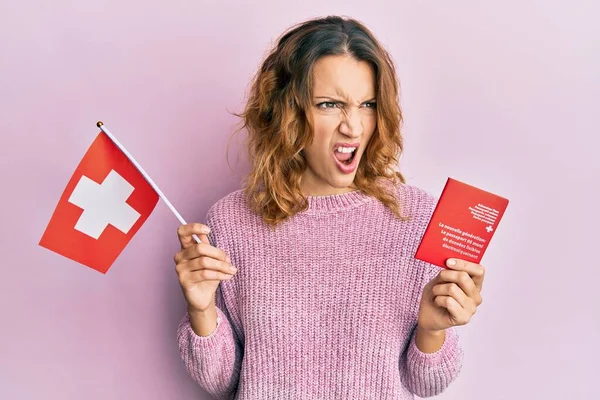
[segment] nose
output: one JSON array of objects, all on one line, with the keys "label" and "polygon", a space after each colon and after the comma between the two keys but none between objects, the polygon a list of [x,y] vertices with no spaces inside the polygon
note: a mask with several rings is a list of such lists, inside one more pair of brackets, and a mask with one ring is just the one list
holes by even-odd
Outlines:
[{"label": "nose", "polygon": [[342,119],[339,130],[343,134],[349,137],[354,138],[361,136],[363,132],[363,127],[362,120],[360,114],[357,110],[349,110],[351,111],[344,110]]}]

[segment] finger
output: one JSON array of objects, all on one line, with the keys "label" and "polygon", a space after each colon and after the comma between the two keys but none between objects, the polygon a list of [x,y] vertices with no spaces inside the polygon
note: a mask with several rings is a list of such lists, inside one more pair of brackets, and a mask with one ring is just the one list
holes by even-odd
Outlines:
[{"label": "finger", "polygon": [[434,300],[435,304],[442,308],[447,309],[450,316],[453,322],[457,325],[463,325],[470,321],[470,314],[463,308],[460,305],[455,299],[449,296],[436,296]]},{"label": "finger", "polygon": [[207,269],[201,269],[203,270],[189,271],[184,274],[181,279],[181,283],[187,286],[191,284],[195,284],[208,281],[216,281],[229,280],[233,278],[233,274],[224,273],[219,271]]},{"label": "finger", "polygon": [[[197,236],[200,240],[200,243],[209,244],[210,246],[210,242],[207,235],[205,234],[197,235]],[[198,243],[195,240],[194,238],[194,243]]]},{"label": "finger", "polygon": [[[210,228],[207,226],[200,223],[188,223],[190,224],[179,225],[177,232],[178,236],[182,250],[189,247],[196,243],[192,235],[197,235],[200,239],[202,243],[208,243],[208,238],[206,237],[210,232]],[[201,237],[204,236],[204,238]]]},{"label": "finger", "polygon": [[477,288],[481,291],[485,274],[485,269],[482,265],[478,264],[468,261],[460,259],[453,258],[449,258],[446,262],[446,264],[450,269],[460,271],[464,271],[468,273],[472,278]]},{"label": "finger", "polygon": [[220,272],[226,274],[235,275],[238,270],[234,266],[229,263],[205,257],[200,257],[187,262],[177,264],[175,268],[180,280],[188,274],[194,272],[204,270],[210,270]]},{"label": "finger", "polygon": [[175,262],[178,263],[184,262],[200,257],[206,257],[213,258],[218,260],[230,262],[228,255],[224,251],[209,244],[203,243],[195,244],[183,250],[176,254],[175,258]]},{"label": "finger", "polygon": [[476,285],[472,278],[468,273],[464,271],[447,270],[443,270],[438,274],[443,282],[452,283],[456,283],[464,291],[467,296],[474,298],[479,294],[479,290]]},{"label": "finger", "polygon": [[457,301],[462,308],[467,308],[472,309],[472,302],[469,298],[464,292],[457,284],[453,283],[445,283],[436,285],[432,289],[432,294],[435,296],[447,296],[451,297]]},{"label": "finger", "polygon": [[220,271],[224,273],[234,274],[237,270],[234,266],[227,262],[207,257],[200,257],[190,261],[186,263],[183,263],[184,267],[181,268],[189,271],[193,271],[205,269]]}]

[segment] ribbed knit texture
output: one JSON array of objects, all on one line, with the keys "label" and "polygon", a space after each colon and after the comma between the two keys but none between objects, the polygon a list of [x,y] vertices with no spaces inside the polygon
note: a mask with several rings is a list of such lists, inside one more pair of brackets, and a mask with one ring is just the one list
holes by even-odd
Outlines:
[{"label": "ribbed knit texture", "polygon": [[443,347],[435,353],[423,353],[416,346],[414,337],[422,289],[442,268],[414,259],[414,254],[434,208],[437,199],[417,187],[401,184],[397,188],[404,215],[412,218],[406,222],[399,220],[379,201],[358,191],[336,195],[309,197],[309,209],[289,219],[273,231],[247,207],[242,190],[231,193],[213,205],[208,212],[206,223],[212,229],[209,239],[213,245],[227,252],[239,272],[230,280],[221,282],[217,291],[216,302],[220,323],[209,336],[200,337],[192,331],[187,314],[182,320],[177,332],[182,359],[192,378],[216,399],[265,400],[305,399],[413,399],[415,395],[429,397],[443,392],[459,373],[462,360],[462,351],[455,328],[448,329]]}]

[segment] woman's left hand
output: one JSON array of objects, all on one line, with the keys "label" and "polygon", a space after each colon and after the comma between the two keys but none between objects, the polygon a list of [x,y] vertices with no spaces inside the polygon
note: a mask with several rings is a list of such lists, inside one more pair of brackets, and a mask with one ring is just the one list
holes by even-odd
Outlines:
[{"label": "woman's left hand", "polygon": [[[482,302],[481,292],[485,271],[483,266],[465,260],[457,259],[449,259],[446,263],[449,269],[444,269],[424,287],[422,295],[418,319],[418,327],[422,330],[429,332],[439,332],[454,326],[467,324],[476,312],[478,307]],[[453,260],[455,264],[451,265]]]}]

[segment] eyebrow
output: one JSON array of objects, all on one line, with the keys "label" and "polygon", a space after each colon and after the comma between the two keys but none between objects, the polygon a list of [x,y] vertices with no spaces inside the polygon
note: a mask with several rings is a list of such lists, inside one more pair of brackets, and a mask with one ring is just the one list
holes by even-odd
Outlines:
[{"label": "eyebrow", "polygon": [[[330,99],[335,100],[339,102],[346,103],[340,97],[334,96],[317,96],[314,98],[319,99]],[[371,102],[377,99],[375,98],[377,97],[373,97],[371,98],[366,100],[361,103],[367,102]]]}]

